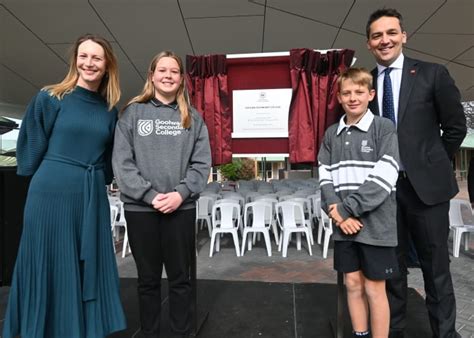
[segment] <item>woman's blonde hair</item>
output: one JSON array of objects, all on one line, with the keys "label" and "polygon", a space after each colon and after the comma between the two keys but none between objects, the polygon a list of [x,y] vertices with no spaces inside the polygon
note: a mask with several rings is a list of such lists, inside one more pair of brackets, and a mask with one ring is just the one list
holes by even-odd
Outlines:
[{"label": "woman's blonde hair", "polygon": [[191,125],[191,116],[189,98],[185,83],[185,78],[183,62],[178,55],[171,51],[162,51],[153,58],[150,64],[147,75],[147,79],[141,93],[137,96],[133,98],[127,103],[126,107],[133,103],[144,103],[149,101],[155,97],[155,88],[152,81],[152,77],[158,63],[162,58],[167,57],[173,58],[178,63],[181,76],[182,76],[182,80],[176,95],[176,99],[181,116],[181,124],[183,128],[189,128]]},{"label": "woman's blonde hair", "polygon": [[106,71],[99,86],[98,91],[104,98],[107,101],[109,110],[110,110],[117,104],[120,99],[121,94],[119,80],[118,64],[117,59],[109,42],[100,36],[91,34],[85,34],[77,39],[73,46],[71,47],[69,67],[69,71],[63,80],[59,83],[46,86],[42,89],[49,91],[50,95],[62,99],[67,94],[73,91],[77,83],[79,76],[77,69],[77,59],[79,46],[85,41],[90,40],[98,44],[103,48],[106,62]]}]

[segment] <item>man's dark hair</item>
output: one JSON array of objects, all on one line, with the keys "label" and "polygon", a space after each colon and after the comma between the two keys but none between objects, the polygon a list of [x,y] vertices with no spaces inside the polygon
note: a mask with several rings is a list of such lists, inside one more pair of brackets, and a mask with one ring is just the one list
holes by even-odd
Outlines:
[{"label": "man's dark hair", "polygon": [[401,29],[402,33],[404,31],[402,21],[403,20],[402,16],[396,9],[388,8],[382,8],[384,9],[379,9],[372,13],[369,17],[366,27],[366,35],[369,40],[370,31],[370,27],[373,22],[381,18],[382,17],[394,17],[398,19],[400,24]]}]

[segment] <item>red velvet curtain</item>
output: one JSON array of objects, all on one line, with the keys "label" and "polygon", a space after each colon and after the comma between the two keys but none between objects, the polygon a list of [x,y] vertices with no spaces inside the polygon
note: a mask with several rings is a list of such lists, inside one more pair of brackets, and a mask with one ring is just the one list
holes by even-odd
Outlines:
[{"label": "red velvet curtain", "polygon": [[228,85],[227,80],[226,55],[217,55],[195,56],[188,55],[186,61],[186,81],[192,105],[200,112],[208,128],[209,133],[212,158],[212,165],[218,165],[228,163],[232,161],[231,139],[232,123],[230,112]]},{"label": "red velvet curtain", "polygon": [[342,111],[337,101],[337,89],[336,80],[341,71],[350,66],[355,52],[349,49],[330,51],[324,54],[310,49],[291,49],[290,54],[290,71],[293,94],[289,118],[289,141],[290,163],[316,163],[320,145],[326,129],[340,118]]}]

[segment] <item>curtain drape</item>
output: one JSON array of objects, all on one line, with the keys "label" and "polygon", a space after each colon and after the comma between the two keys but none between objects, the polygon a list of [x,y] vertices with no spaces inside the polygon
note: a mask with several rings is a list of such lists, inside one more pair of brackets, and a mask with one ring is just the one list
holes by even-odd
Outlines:
[{"label": "curtain drape", "polygon": [[337,89],[336,80],[341,71],[350,66],[355,52],[348,49],[329,51],[323,54],[310,49],[291,49],[290,54],[290,71],[293,94],[289,118],[289,141],[290,163],[316,163],[319,149],[326,128],[337,121],[341,115],[342,111],[337,101]]},{"label": "curtain drape", "polygon": [[216,55],[194,56],[188,55],[186,61],[186,81],[191,103],[201,114],[207,126],[209,133],[212,157],[212,165],[218,165],[228,163],[232,161],[231,139],[232,125],[229,102],[229,98],[227,78],[226,59],[226,55]]}]

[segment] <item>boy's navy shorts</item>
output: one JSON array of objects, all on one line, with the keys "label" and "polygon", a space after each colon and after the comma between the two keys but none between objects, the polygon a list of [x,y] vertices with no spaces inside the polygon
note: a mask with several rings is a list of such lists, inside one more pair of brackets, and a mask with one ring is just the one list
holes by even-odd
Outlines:
[{"label": "boy's navy shorts", "polygon": [[395,247],[386,247],[369,245],[352,241],[334,241],[335,245],[334,250],[334,269],[340,272],[347,273],[353,272],[361,270],[365,277],[372,280],[386,280],[398,276],[399,271],[396,251]]}]

